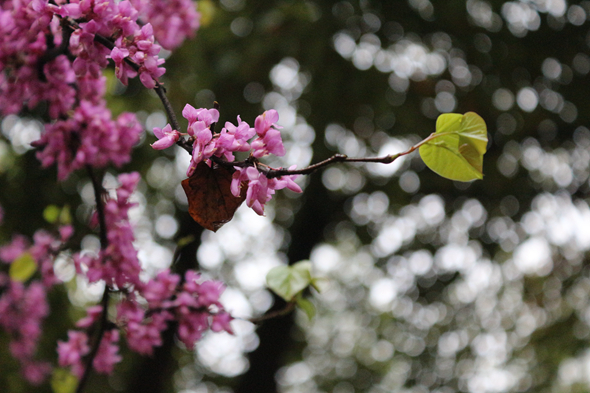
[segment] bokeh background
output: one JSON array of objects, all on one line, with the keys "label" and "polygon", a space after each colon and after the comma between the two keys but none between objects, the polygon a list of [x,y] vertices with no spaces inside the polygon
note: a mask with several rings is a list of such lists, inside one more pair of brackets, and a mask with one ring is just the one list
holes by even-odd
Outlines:
[{"label": "bokeh background", "polygon": [[[178,272],[197,267],[205,276],[228,283],[222,300],[235,317],[235,335],[209,333],[191,354],[170,335],[152,358],[142,358],[122,348],[124,359],[112,377],[93,376],[87,392],[180,392],[184,393],[351,392],[590,392],[590,270],[587,260],[590,243],[589,177],[590,173],[590,56],[590,1],[541,0],[273,1],[220,0],[198,2],[203,24],[196,37],[166,59],[165,85],[178,115],[186,103],[209,108],[219,101],[222,123],[240,118],[250,123],[265,109],[277,109],[288,154],[269,165],[302,167],[340,152],[355,157],[401,152],[432,133],[439,113],[475,111],[487,121],[490,142],[482,181],[459,183],[440,178],[426,168],[416,153],[387,165],[338,164],[299,180],[305,193],[280,192],[261,218],[243,205],[232,221],[216,233],[204,232],[189,216],[181,185],[190,156],[178,147],[159,152],[148,147],[156,138],[148,131],[125,170],[138,170],[143,176],[133,212],[139,255],[148,276],[167,266]],[[42,214],[47,205],[70,205],[78,231],[72,247],[90,250],[99,248],[97,236],[84,225],[94,204],[91,183],[82,171],[62,183],[57,183],[55,170],[41,170],[29,143],[41,135],[37,112],[2,118],[0,140],[0,204],[5,211],[0,243],[7,243],[14,232],[32,235],[37,228],[49,227]],[[285,306],[265,289],[264,277],[271,267],[307,259],[312,261],[317,276],[325,277],[323,292],[308,294],[318,313],[311,321],[300,312],[256,326],[243,320]],[[67,254],[56,260],[56,269],[67,284],[51,293],[52,313],[47,320],[39,357],[55,360],[55,340],[66,338],[66,331],[102,293],[102,288],[76,278]],[[167,122],[159,99],[134,80],[128,88],[117,83],[110,69],[109,102],[112,112],[136,111],[149,130]],[[8,355],[6,335],[0,331],[0,391],[31,392],[18,373],[16,362]],[[105,186],[114,188],[116,172],[108,170]],[[175,263],[172,256],[179,240],[186,244]]]}]

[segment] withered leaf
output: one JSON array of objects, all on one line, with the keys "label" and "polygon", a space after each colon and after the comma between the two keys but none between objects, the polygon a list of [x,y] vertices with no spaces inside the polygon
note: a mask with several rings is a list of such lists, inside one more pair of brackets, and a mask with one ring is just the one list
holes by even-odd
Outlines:
[{"label": "withered leaf", "polygon": [[182,181],[182,186],[187,196],[189,207],[189,213],[196,222],[205,228],[215,232],[232,219],[235,212],[245,199],[246,195],[246,190],[243,186],[240,197],[236,197],[232,194],[230,189],[232,177],[232,171],[227,168],[219,166],[213,163],[211,168],[205,162],[200,162],[191,177]]}]

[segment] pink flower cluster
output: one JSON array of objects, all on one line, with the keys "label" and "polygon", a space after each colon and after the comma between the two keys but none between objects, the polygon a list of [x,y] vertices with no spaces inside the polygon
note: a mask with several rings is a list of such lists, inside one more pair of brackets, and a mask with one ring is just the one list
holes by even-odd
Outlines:
[{"label": "pink flower cluster", "polygon": [[137,76],[138,72],[127,63],[125,61],[126,57],[139,66],[139,77],[144,86],[148,88],[154,88],[159,77],[165,73],[165,69],[160,67],[165,61],[157,56],[160,51],[160,46],[154,43],[153,29],[151,24],[147,24],[139,30],[135,32],[133,39],[129,41],[120,36],[115,42],[116,45],[111,52],[110,56],[115,63],[116,69],[116,75],[124,85],[128,85],[128,78]]},{"label": "pink flower cluster", "polygon": [[[245,168],[237,168],[233,175],[231,186],[232,194],[237,197],[240,195],[240,188],[243,182],[247,182],[248,186],[246,197],[246,202],[247,206],[252,208],[257,214],[264,215],[264,206],[272,197],[276,190],[287,188],[295,192],[302,192],[301,188],[293,180],[294,176],[283,176],[279,178],[268,179],[265,175],[252,166]],[[288,169],[295,169],[294,165]]]},{"label": "pink flower cluster", "polygon": [[[191,160],[186,175],[190,177],[199,163],[205,160],[210,166],[210,159],[215,156],[231,163],[235,160],[233,152],[249,152],[254,166],[235,166],[231,187],[232,194],[236,197],[240,196],[242,184],[246,183],[248,188],[246,199],[247,205],[260,215],[264,215],[264,206],[272,197],[276,190],[286,188],[296,192],[302,192],[301,188],[294,182],[295,175],[284,176],[270,179],[257,169],[258,159],[270,154],[283,157],[285,151],[280,132],[281,127],[276,124],[279,118],[278,112],[274,110],[266,111],[255,119],[255,127],[252,128],[238,116],[237,126],[227,121],[219,134],[214,134],[211,126],[219,120],[219,112],[215,109],[196,109],[187,103],[182,113],[189,122],[187,133],[183,134],[174,129],[168,124],[162,129],[154,127],[154,133],[159,140],[151,145],[155,149],[164,149],[176,143],[182,135],[187,135],[193,147]],[[255,135],[254,141],[249,142]]]},{"label": "pink flower cluster", "polygon": [[41,384],[52,368],[49,363],[36,360],[34,356],[37,348],[37,344],[42,333],[41,322],[49,314],[49,309],[46,296],[46,290],[40,282],[34,282],[27,286],[20,282],[12,281],[5,273],[0,273],[0,287],[3,291],[0,301],[0,324],[11,337],[9,348],[11,353],[21,364],[23,374],[27,380],[34,384]]},{"label": "pink flower cluster", "polygon": [[41,326],[43,319],[50,313],[46,295],[47,290],[58,282],[53,270],[53,259],[64,242],[68,240],[72,233],[72,226],[62,226],[60,230],[60,235],[59,239],[42,230],[37,231],[34,236],[34,243],[31,245],[25,236],[15,235],[11,243],[0,248],[0,261],[6,264],[10,264],[25,254],[29,255],[35,262],[40,273],[40,280],[32,280],[29,284],[11,279],[9,275],[0,272],[0,325],[9,335],[11,341],[9,347],[11,354],[20,362],[23,374],[28,381],[34,384],[40,384],[51,371],[51,367],[49,363],[35,359],[37,345],[42,332]]},{"label": "pink flower cluster", "polygon": [[223,311],[223,307],[219,301],[219,297],[224,289],[223,283],[214,281],[206,281],[199,283],[199,274],[191,270],[185,273],[184,280],[178,275],[166,270],[161,272],[153,279],[138,288],[138,292],[147,302],[147,308],[140,307],[137,301],[130,299],[118,308],[118,322],[124,326],[130,348],[140,353],[151,354],[154,346],[161,345],[160,332],[165,328],[168,321],[176,320],[178,324],[178,336],[188,349],[192,349],[205,331],[210,328],[214,331],[225,331],[232,333],[230,322],[232,318],[227,312]]},{"label": "pink flower cluster", "polygon": [[104,211],[108,244],[107,249],[101,249],[99,255],[95,256],[79,253],[73,256],[78,273],[84,273],[90,282],[96,282],[103,280],[108,286],[115,286],[120,289],[126,288],[140,283],[139,276],[141,268],[137,255],[137,251],[133,245],[134,238],[133,229],[129,221],[128,212],[135,204],[130,202],[130,198],[141,176],[136,172],[128,174],[122,174],[117,177],[121,185],[116,191],[117,199],[107,199],[104,206]]},{"label": "pink flower cluster", "polygon": [[97,105],[89,101],[83,101],[75,109],[72,116],[64,120],[59,120],[46,126],[45,132],[39,140],[32,145],[38,148],[37,157],[45,168],[57,163],[58,171],[58,179],[65,180],[71,172],[89,165],[98,168],[113,164],[118,167],[129,162],[131,149],[138,142],[142,128],[134,115],[130,113],[122,113],[116,121],[111,120],[111,113],[102,103]]},{"label": "pink flower cluster", "polygon": [[[68,333],[68,341],[59,341],[57,350],[59,365],[63,367],[70,367],[72,374],[79,378],[83,375],[85,367],[84,358],[91,350],[87,333],[83,331],[70,330]],[[114,365],[123,359],[118,352],[119,331],[115,329],[109,329],[103,335],[96,355],[93,360],[92,366],[98,373],[109,374],[113,372]],[[78,327],[87,328],[93,325],[76,324]],[[102,310],[101,306],[97,307]]]},{"label": "pink flower cluster", "polygon": [[[162,332],[168,328],[168,322],[178,321],[177,336],[190,350],[206,330],[232,332],[230,324],[232,318],[223,308],[219,301],[219,297],[224,288],[222,283],[211,281],[199,282],[199,275],[193,271],[187,271],[182,282],[180,276],[165,270],[146,283],[139,283],[117,307],[116,324],[124,331],[128,347],[135,352],[146,355],[152,355],[154,347],[162,345]],[[80,377],[84,370],[83,358],[90,352],[89,339],[87,331],[95,325],[103,312],[102,306],[95,306],[88,309],[86,316],[75,325],[82,330],[69,330],[67,341],[59,341],[58,346],[59,364],[64,367],[70,367],[73,374]],[[106,331],[99,346],[99,350],[93,361],[93,367],[100,373],[110,373],[121,358],[118,352],[119,331],[113,328]]]},{"label": "pink flower cluster", "polygon": [[[100,167],[112,164],[118,166],[129,161],[131,149],[138,140],[142,128],[134,115],[125,112],[114,123],[104,101],[105,81],[102,71],[108,64],[108,59],[112,58],[115,64],[117,77],[126,85],[129,77],[137,76],[146,87],[153,88],[165,70],[162,66],[164,60],[158,57],[161,47],[156,43],[150,17],[156,24],[155,34],[162,37],[168,48],[176,47],[188,36],[192,36],[199,26],[197,13],[192,2],[188,0],[175,0],[172,5],[163,0],[150,1],[80,0],[34,1],[17,0],[3,3],[0,9],[0,114],[18,113],[25,107],[32,109],[42,102],[47,102],[49,116],[56,122],[46,125],[46,133],[35,145],[38,149],[38,155],[44,166],[58,164],[59,178],[63,180],[73,171],[85,165]],[[138,20],[141,12],[134,6],[140,7],[143,20]],[[133,68],[128,61],[136,63]]]},{"label": "pink flower cluster", "polygon": [[190,0],[169,0],[165,1],[141,0],[130,0],[134,7],[139,11],[140,17],[143,20],[149,21],[153,27],[156,38],[163,47],[169,50],[174,49],[181,45],[184,40],[194,36],[200,25],[200,14],[196,11],[194,1]]},{"label": "pink flower cluster", "polygon": [[[14,0],[0,4],[0,115],[20,112],[25,108],[34,109],[44,102],[50,119],[40,140],[33,143],[43,167],[57,165],[59,179],[66,179],[73,171],[86,166],[98,168],[110,165],[119,166],[129,162],[132,148],[138,141],[142,129],[134,114],[124,113],[114,120],[104,101],[106,79],[101,72],[113,60],[117,77],[124,83],[137,76],[144,86],[153,89],[164,72],[163,59],[159,58],[160,44],[169,49],[179,46],[186,37],[193,36],[199,25],[199,16],[190,0]],[[154,347],[162,344],[161,334],[173,320],[177,322],[179,339],[191,348],[207,329],[231,332],[231,317],[218,301],[224,286],[219,282],[201,281],[195,272],[187,272],[183,278],[166,270],[146,284],[140,280],[141,267],[133,244],[134,234],[129,220],[130,198],[139,180],[138,173],[120,174],[116,196],[104,200],[105,246],[98,255],[75,254],[72,259],[78,273],[87,277],[91,282],[104,281],[108,288],[120,290],[125,298],[117,308],[117,323],[104,323],[106,315],[102,305],[89,308],[86,317],[76,323],[77,330],[68,331],[68,339],[58,344],[59,363],[80,377],[85,371],[85,361],[91,350],[90,331],[103,331],[97,353],[92,362],[94,370],[109,374],[121,359],[119,352],[119,332],[124,332],[130,348],[142,354],[151,354]],[[72,227],[63,226],[56,237],[38,230],[31,245],[23,236],[15,236],[10,244],[0,248],[0,261],[8,265],[23,257],[34,260],[37,266],[34,278],[22,282],[0,271],[0,325],[9,335],[11,353],[20,361],[25,377],[33,383],[41,383],[51,371],[50,364],[34,359],[43,321],[48,314],[47,290],[58,282],[53,267],[55,257],[72,234]],[[233,160],[232,151],[246,151],[249,147],[242,132],[254,135],[247,124],[225,130],[223,137],[212,135],[209,126],[218,120],[218,112],[204,110],[198,113],[189,108],[187,114],[192,120],[188,135],[196,141],[195,160],[207,160],[213,153]],[[166,143],[177,141],[181,134],[166,128],[157,135]]]},{"label": "pink flower cluster", "polygon": [[[153,88],[165,69],[158,67],[165,62],[157,57],[161,47],[155,43],[152,26],[149,22],[142,27],[137,22],[139,13],[130,1],[116,2],[112,0],[80,1],[75,0],[61,5],[48,4],[47,8],[63,18],[69,17],[78,20],[84,20],[74,32],[70,40],[70,51],[77,57],[73,65],[77,75],[81,76],[90,73],[97,76],[108,63],[106,58],[110,57],[115,61],[117,72],[117,77],[126,85],[128,77],[134,77],[139,73],[124,62],[124,58],[129,58],[139,66],[140,81],[148,88]],[[106,37],[115,39],[114,48],[110,50],[94,40],[97,34]]]}]

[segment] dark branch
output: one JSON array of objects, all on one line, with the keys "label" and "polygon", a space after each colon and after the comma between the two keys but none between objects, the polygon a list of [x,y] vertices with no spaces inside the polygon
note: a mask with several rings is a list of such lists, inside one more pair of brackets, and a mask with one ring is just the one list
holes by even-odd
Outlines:
[{"label": "dark branch", "polygon": [[44,66],[55,59],[59,56],[63,54],[70,56],[72,56],[68,49],[70,38],[73,31],[72,27],[62,21],[63,35],[61,43],[59,47],[54,47],[53,42],[53,36],[49,34],[45,37],[48,45],[48,49],[43,55],[39,57],[37,64],[37,69],[39,77],[41,81],[47,81],[44,72]]},{"label": "dark branch", "polygon": [[81,393],[85,386],[91,373],[93,362],[98,352],[103,337],[109,324],[108,317],[109,288],[106,284],[101,302],[103,308],[100,320],[98,324],[99,328],[90,351],[86,357],[85,361],[86,361],[84,372],[77,386],[76,393]]},{"label": "dark branch", "polygon": [[294,310],[296,304],[295,301],[288,302],[284,308],[258,317],[254,317],[247,320],[255,324],[259,324],[267,320],[279,317],[286,315],[290,313]]},{"label": "dark branch", "polygon": [[[167,114],[169,120],[174,130],[179,130],[180,128],[177,118],[171,104],[166,95],[166,91],[164,87],[160,82],[156,80],[156,85],[154,89],[161,101]],[[115,47],[114,40],[96,33],[93,40],[111,50]],[[190,154],[192,151],[192,147],[190,143],[183,139],[177,141],[177,145],[183,148]],[[124,59],[126,63],[136,71],[139,72],[141,67],[128,57]],[[68,18],[71,28],[79,28],[78,23]]]},{"label": "dark branch", "polygon": [[[100,320],[98,322],[98,331],[95,335],[93,343],[90,351],[85,358],[86,363],[84,372],[77,386],[76,393],[82,392],[91,373],[93,362],[99,350],[100,344],[109,324],[108,317],[109,287],[106,283],[101,303],[103,309]],[[98,179],[91,166],[87,166],[87,171],[93,184],[95,199],[97,207],[97,213],[99,224],[99,233],[101,246],[101,250],[105,250],[108,246],[108,242],[106,224],[104,203],[103,196],[105,191],[102,185],[102,181]]]},{"label": "dark branch", "polygon": [[[269,179],[291,175],[308,175],[319,169],[332,164],[342,162],[349,162],[378,163],[388,164],[400,157],[408,154],[419,148],[423,144],[441,135],[434,133],[416,145],[404,152],[399,153],[382,157],[372,157],[350,158],[342,154],[337,154],[323,161],[304,168],[291,170],[282,168],[272,168],[266,165],[259,163],[258,160],[249,158],[243,161],[229,162],[223,159],[213,156],[211,160],[221,166],[232,169],[235,167],[245,167],[254,166]],[[166,90],[157,80],[154,88],[164,107],[173,129],[178,131],[180,127],[174,111],[171,104],[166,95]],[[112,40],[106,37],[96,34],[95,41],[100,43],[110,49],[114,49],[114,44]],[[181,138],[176,144],[185,150],[192,155],[192,143],[188,140]],[[133,68],[138,72],[141,67],[128,58],[124,60]],[[213,134],[216,122],[209,126]],[[78,27],[77,22],[69,20],[74,27]],[[214,101],[214,108],[219,110],[219,104]]]},{"label": "dark branch", "polygon": [[98,179],[91,166],[89,164],[87,167],[87,171],[93,185],[95,200],[96,202],[97,214],[99,222],[99,235],[101,247],[103,250],[107,248],[108,244],[106,225],[105,214],[104,210],[103,197],[106,193],[102,185],[101,179]]}]

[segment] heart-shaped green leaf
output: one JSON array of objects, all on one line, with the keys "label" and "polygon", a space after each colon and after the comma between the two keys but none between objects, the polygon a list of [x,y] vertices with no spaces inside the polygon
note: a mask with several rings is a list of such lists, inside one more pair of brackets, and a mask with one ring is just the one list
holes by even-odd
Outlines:
[{"label": "heart-shaped green leaf", "polygon": [[436,173],[448,179],[466,182],[483,178],[482,168],[483,164],[483,157],[487,147],[487,128],[483,119],[474,112],[469,112],[463,115],[459,114],[441,114],[437,120],[436,130],[419,149],[420,155],[427,166]]},{"label": "heart-shaped green leaf", "polygon": [[14,281],[24,282],[28,280],[37,270],[37,265],[33,257],[29,252],[26,252],[12,262],[9,269],[9,274],[10,278]]},{"label": "heart-shaped green leaf", "polygon": [[78,383],[78,379],[72,374],[67,370],[63,368],[56,368],[53,372],[50,383],[54,393],[71,393],[75,392]]},{"label": "heart-shaped green leaf", "polygon": [[311,275],[311,262],[307,261],[300,261],[291,266],[282,266],[276,267],[270,270],[266,277],[268,287],[281,297],[287,301],[292,301],[295,296],[307,287],[309,286],[312,280]]}]

